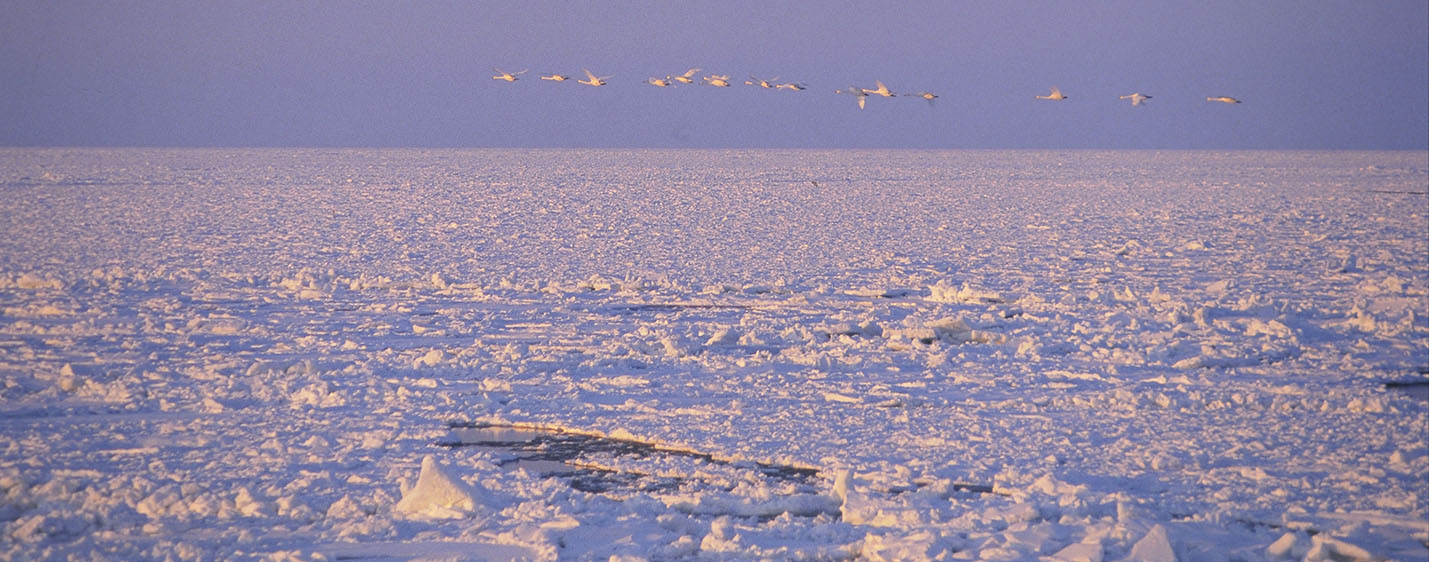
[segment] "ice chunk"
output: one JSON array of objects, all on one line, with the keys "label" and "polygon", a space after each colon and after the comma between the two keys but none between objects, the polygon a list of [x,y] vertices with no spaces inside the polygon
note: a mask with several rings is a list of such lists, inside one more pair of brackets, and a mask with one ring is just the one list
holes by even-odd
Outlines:
[{"label": "ice chunk", "polygon": [[207,413],[220,413],[225,410],[225,406],[220,402],[210,397],[204,397],[200,404],[200,411]]},{"label": "ice chunk", "polygon": [[61,367],[59,375],[56,379],[56,386],[66,392],[73,392],[83,385],[84,380],[77,376],[70,364],[66,363]]},{"label": "ice chunk", "polygon": [[1144,246],[1137,240],[1128,240],[1113,253],[1118,256],[1131,256],[1138,253]]},{"label": "ice chunk", "polygon": [[248,517],[257,517],[275,514],[276,512],[273,506],[268,503],[255,498],[249,490],[245,487],[240,487],[237,492],[233,501],[236,510],[242,515]]},{"label": "ice chunk", "polygon": [[431,367],[440,364],[445,358],[445,353],[439,349],[432,349],[416,361],[416,367],[426,366]]},{"label": "ice chunk", "polygon": [[1166,530],[1162,525],[1156,524],[1133,546],[1130,553],[1124,560],[1128,561],[1149,562],[1173,562],[1177,559]]},{"label": "ice chunk", "polygon": [[394,508],[397,512],[437,518],[456,518],[476,510],[479,503],[477,490],[444,470],[430,454],[423,458],[417,482],[412,488],[404,491],[403,496]]},{"label": "ice chunk", "polygon": [[1103,547],[1100,543],[1081,542],[1069,545],[1063,548],[1051,556],[1052,560],[1071,562],[1102,562],[1104,555]]},{"label": "ice chunk", "polygon": [[887,535],[870,533],[864,537],[860,554],[862,558],[871,561],[892,561],[930,559],[930,552],[934,551],[938,536],[928,530],[922,530],[917,532],[906,534],[891,533]]},{"label": "ice chunk", "polygon": [[1308,547],[1297,532],[1286,532],[1278,539],[1267,547],[1267,554],[1273,559],[1302,559],[1308,550]]},{"label": "ice chunk", "polygon": [[854,490],[851,482],[852,474],[850,470],[844,469],[837,473],[833,490],[834,494],[841,502],[840,509],[843,521],[850,524],[857,525],[870,523],[875,513],[868,513],[876,510],[876,506],[870,506],[866,496]]},{"label": "ice chunk", "polygon": [[999,293],[977,289],[969,286],[965,281],[960,287],[955,288],[940,282],[929,287],[929,296],[925,299],[932,302],[951,303],[993,304],[1006,302],[1004,297]]},{"label": "ice chunk", "polygon": [[733,345],[739,341],[740,335],[735,330],[728,328],[724,328],[714,333],[705,343],[705,347],[714,346]]},{"label": "ice chunk", "polygon": [[1368,551],[1358,546],[1321,534],[1311,537],[1312,545],[1303,560],[1310,561],[1365,561],[1374,559]]},{"label": "ice chunk", "polygon": [[875,527],[907,527],[919,524],[919,515],[916,510],[891,502],[886,498],[877,498],[858,487],[857,482],[850,470],[844,469],[837,472],[833,489],[834,496],[840,501],[840,510],[842,521],[852,525],[865,525]]},{"label": "ice chunk", "polygon": [[326,511],[325,517],[332,519],[349,519],[362,517],[368,514],[350,495],[345,495],[338,500],[332,503]]},{"label": "ice chunk", "polygon": [[829,402],[834,402],[854,404],[862,402],[863,401],[858,398],[834,392],[824,392],[823,395],[824,399]]}]

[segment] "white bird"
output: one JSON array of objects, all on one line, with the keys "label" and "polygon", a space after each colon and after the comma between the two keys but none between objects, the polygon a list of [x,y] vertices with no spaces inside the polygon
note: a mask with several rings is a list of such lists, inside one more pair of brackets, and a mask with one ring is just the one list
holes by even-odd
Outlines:
[{"label": "white bird", "polygon": [[674,81],[685,84],[694,84],[694,75],[701,69],[697,68],[691,68],[681,75],[671,77]]},{"label": "white bird", "polygon": [[776,89],[781,90],[801,91],[807,88],[803,84],[795,83],[784,83],[776,85]]},{"label": "white bird", "polygon": [[1226,96],[1219,97],[1207,97],[1207,101],[1219,102],[1229,104],[1237,104],[1242,103],[1241,101],[1232,97]]},{"label": "white bird", "polygon": [[505,72],[499,69],[493,69],[498,74],[492,77],[496,80],[503,80],[509,82],[513,82],[518,80],[517,76],[528,71],[524,70],[514,73]]},{"label": "white bird", "polygon": [[607,84],[606,80],[612,76],[597,77],[587,69],[583,69],[589,80],[578,80],[578,83],[593,86],[601,86]]},{"label": "white bird", "polygon": [[841,94],[854,95],[857,99],[858,105],[861,110],[865,107],[868,94],[864,89],[852,86],[851,86],[846,90],[836,90],[836,93]]},{"label": "white bird", "polygon": [[1052,87],[1050,95],[1044,96],[1036,96],[1036,99],[1043,99],[1047,100],[1058,101],[1068,99],[1068,97],[1063,95],[1057,87]]},{"label": "white bird", "polygon": [[904,95],[919,97],[929,102],[930,106],[934,103],[933,102],[938,96],[930,92],[923,91],[925,92],[917,92]]},{"label": "white bird", "polygon": [[540,77],[542,80],[559,81],[557,82],[569,80],[569,76],[564,75],[556,73],[558,74],[543,75]]},{"label": "white bird", "polygon": [[884,97],[893,97],[896,95],[891,91],[880,81],[876,81],[877,88],[872,90],[866,89],[861,89],[865,94],[872,95],[878,95]]},{"label": "white bird", "polygon": [[652,77],[647,79],[647,83],[659,87],[664,87],[671,86],[670,77],[667,77],[663,79],[659,78]]},{"label": "white bird", "polygon": [[777,77],[769,79],[762,79],[751,76],[750,80],[745,81],[745,84],[750,85],[757,86],[768,89],[773,89],[776,87],[772,82],[778,79]]},{"label": "white bird", "polygon": [[1145,95],[1138,93],[1132,93],[1134,94],[1120,96],[1119,99],[1127,99],[1131,100],[1132,106],[1138,106],[1153,97],[1151,96]]},{"label": "white bird", "polygon": [[729,75],[711,75],[704,78],[705,82],[709,85],[717,87],[729,87]]}]

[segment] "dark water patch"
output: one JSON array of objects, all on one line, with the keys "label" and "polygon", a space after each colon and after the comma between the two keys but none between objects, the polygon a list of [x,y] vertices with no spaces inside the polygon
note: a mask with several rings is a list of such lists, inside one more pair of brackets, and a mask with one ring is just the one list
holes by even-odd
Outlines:
[{"label": "dark water patch", "polygon": [[614,314],[630,314],[646,312],[654,312],[658,313],[669,312],[677,312],[689,310],[742,310],[752,308],[748,305],[733,304],[687,303],[652,303],[650,304],[630,304],[609,306],[605,310]]},{"label": "dark water patch", "polygon": [[[993,494],[1005,496],[1009,494],[1002,492],[995,491],[994,487],[989,485],[967,483],[961,482],[954,482],[949,486],[949,490],[953,492],[964,492],[978,494]],[[889,488],[887,492],[893,495],[898,495],[918,491],[927,487],[928,482],[916,482],[910,485]]]},{"label": "dark water patch", "polygon": [[[542,476],[567,479],[572,487],[589,493],[671,491],[687,487],[733,489],[733,485],[711,484],[701,478],[706,468],[727,472],[732,471],[769,480],[776,484],[792,485],[801,493],[817,492],[818,473],[816,469],[753,461],[727,461],[705,453],[660,447],[649,443],[553,430],[464,422],[449,423],[450,435],[436,445],[452,448],[476,447],[491,451],[499,457],[498,465],[512,469],[524,469]],[[612,457],[624,461],[658,461],[668,459],[688,459],[694,461],[690,476],[664,476],[630,470],[615,470],[603,467],[595,460]]]},{"label": "dark water patch", "polygon": [[989,494],[1008,495],[1005,493],[995,492],[994,487],[989,485],[962,483],[952,483],[952,490],[959,492],[967,492],[981,494]]},{"label": "dark water patch", "polygon": [[[452,422],[449,435],[435,444],[451,448],[482,448],[496,457],[498,466],[564,481],[575,490],[622,500],[641,494],[667,494],[690,499],[678,501],[671,508],[699,517],[727,516],[767,521],[784,516],[842,519],[840,499],[832,495],[816,469],[760,461],[731,461],[700,452],[667,448],[643,442],[546,429],[480,423]],[[948,491],[973,494],[999,494],[992,486],[955,482]],[[736,490],[760,481],[771,494],[752,497]],[[894,495],[914,491],[923,484],[885,491]],[[719,497],[709,504],[696,498]]]},{"label": "dark water patch", "polygon": [[1385,388],[1389,390],[1401,392],[1419,400],[1429,402],[1429,380],[1410,380],[1408,381],[1392,381],[1384,383]]}]

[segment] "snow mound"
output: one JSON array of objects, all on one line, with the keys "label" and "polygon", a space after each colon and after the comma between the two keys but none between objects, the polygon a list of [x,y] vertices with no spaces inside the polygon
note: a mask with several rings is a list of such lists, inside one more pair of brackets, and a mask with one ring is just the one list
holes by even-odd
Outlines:
[{"label": "snow mound", "polygon": [[477,510],[480,495],[475,488],[449,473],[438,463],[432,455],[427,455],[423,459],[417,483],[409,489],[404,490],[401,500],[395,505],[394,510],[401,513],[432,518],[459,518]]}]

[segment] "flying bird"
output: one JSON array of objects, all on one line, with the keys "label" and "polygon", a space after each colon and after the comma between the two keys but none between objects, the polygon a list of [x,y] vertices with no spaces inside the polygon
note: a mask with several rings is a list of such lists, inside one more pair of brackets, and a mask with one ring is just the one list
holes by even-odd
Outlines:
[{"label": "flying bird", "polygon": [[868,94],[864,89],[852,86],[851,86],[846,90],[836,90],[836,93],[841,94],[854,95],[857,99],[858,105],[861,110],[865,107]]},{"label": "flying bird", "polygon": [[528,71],[524,70],[514,73],[505,72],[499,69],[493,69],[498,74],[492,77],[496,80],[503,80],[509,82],[513,82],[518,80],[517,76]]},{"label": "flying bird", "polygon": [[776,89],[781,90],[801,91],[807,88],[803,84],[795,83],[784,83],[776,85]]},{"label": "flying bird", "polygon": [[863,93],[870,94],[870,96],[875,96],[892,97],[896,95],[890,89],[881,82],[877,82],[877,80],[873,80],[873,83],[880,85],[873,90],[862,89]]},{"label": "flying bird", "polygon": [[558,82],[567,80],[571,77],[564,75],[560,74],[555,74],[547,75],[543,75],[539,78],[543,80],[558,81]]},{"label": "flying bird", "polygon": [[705,82],[709,85],[717,87],[729,87],[729,75],[711,75],[704,78]]},{"label": "flying bird", "polygon": [[691,68],[681,75],[670,77],[672,79],[677,82],[685,84],[694,84],[694,75],[701,69],[697,68]]},{"label": "flying bird", "polygon": [[671,86],[671,80],[668,76],[664,79],[652,77],[647,79],[647,83],[659,87],[664,87]]},{"label": "flying bird", "polygon": [[773,89],[776,87],[772,82],[778,79],[777,77],[769,79],[762,79],[751,76],[750,80],[745,81],[745,84],[757,86],[768,89]]},{"label": "flying bird", "polygon": [[1042,99],[1046,100],[1059,101],[1064,100],[1069,98],[1063,95],[1057,87],[1052,87],[1050,95],[1044,96],[1036,96],[1036,99]]},{"label": "flying bird", "polygon": [[1207,101],[1219,102],[1229,104],[1238,104],[1243,102],[1235,98],[1227,96],[1222,96],[1220,97],[1207,97]]},{"label": "flying bird", "polygon": [[1138,106],[1153,97],[1151,96],[1145,95],[1138,93],[1132,93],[1134,94],[1120,96],[1119,99],[1127,99],[1131,100],[1132,106]]},{"label": "flying bird", "polygon": [[612,76],[597,77],[587,69],[583,69],[589,80],[579,80],[578,83],[593,86],[601,86],[607,84],[606,80]]},{"label": "flying bird", "polygon": [[938,96],[930,92],[923,91],[925,92],[917,92],[903,95],[910,96],[919,97],[927,101],[931,107],[934,101]]}]

